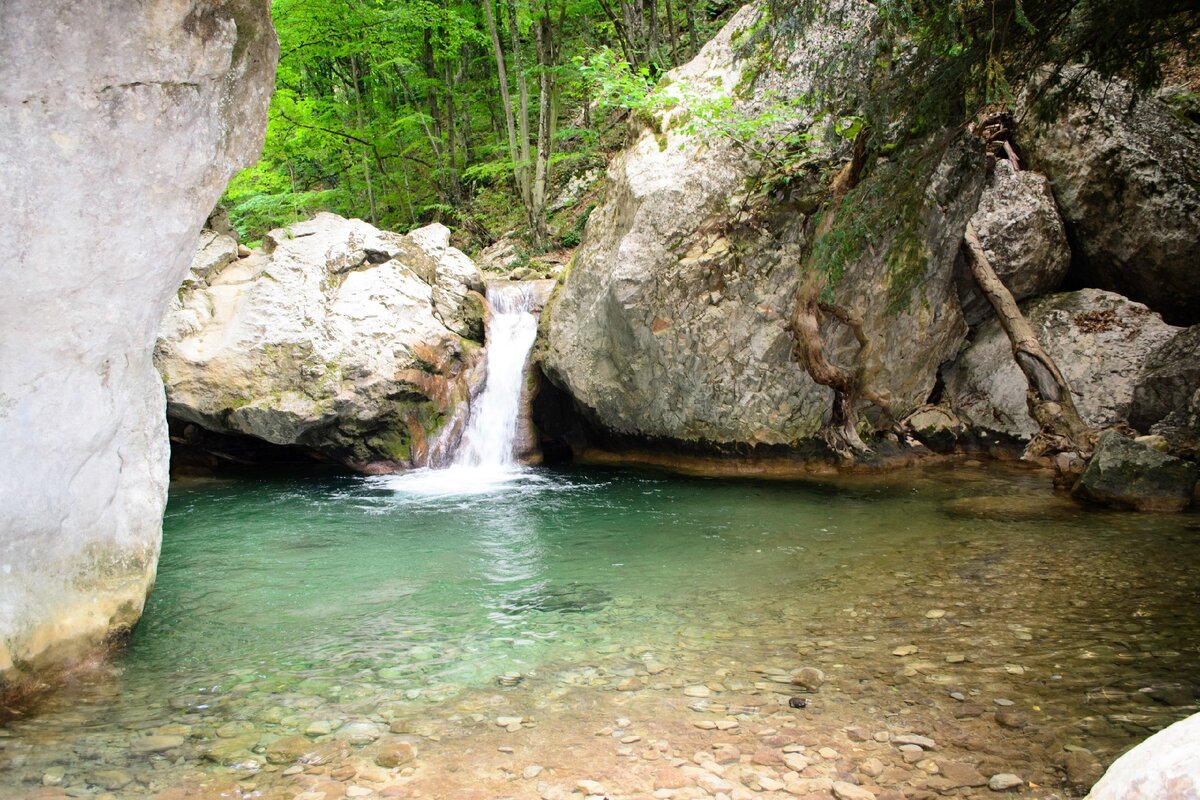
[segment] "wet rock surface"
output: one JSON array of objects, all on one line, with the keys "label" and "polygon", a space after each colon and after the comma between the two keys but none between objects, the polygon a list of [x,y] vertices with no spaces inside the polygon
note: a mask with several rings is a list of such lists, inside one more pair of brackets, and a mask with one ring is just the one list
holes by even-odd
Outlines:
[{"label": "wet rock surface", "polygon": [[1200,796],[1200,771],[1195,756],[1200,750],[1200,715],[1193,715],[1161,731],[1135,747],[1116,761],[1089,793],[1089,800],[1152,800],[1156,798],[1188,798]]},{"label": "wet rock surface", "polygon": [[1077,497],[1100,504],[1143,511],[1173,512],[1183,510],[1191,503],[1200,470],[1195,464],[1163,453],[1114,431],[1109,431],[1101,436],[1093,456],[1071,492]]},{"label": "wet rock surface", "polygon": [[1130,424],[1141,432],[1161,435],[1166,439],[1169,451],[1176,455],[1196,460],[1200,457],[1200,325],[1195,325],[1179,333],[1150,353],[1137,380],[1130,410]]}]

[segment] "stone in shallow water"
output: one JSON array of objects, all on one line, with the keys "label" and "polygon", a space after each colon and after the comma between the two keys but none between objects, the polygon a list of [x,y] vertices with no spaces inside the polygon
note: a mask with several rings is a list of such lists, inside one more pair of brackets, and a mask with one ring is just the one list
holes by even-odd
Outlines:
[{"label": "stone in shallow water", "polygon": [[986,785],[988,779],[979,772],[974,766],[960,762],[942,761],[937,761],[938,772],[946,779],[953,782],[958,787],[980,787]]},{"label": "stone in shallow water", "polygon": [[1088,501],[1115,507],[1146,511],[1178,512],[1190,505],[1200,472],[1195,464],[1165,454],[1114,431],[1107,431],[1100,439],[1092,459],[1072,490],[1075,496]]},{"label": "stone in shallow water", "polygon": [[875,800],[875,794],[869,790],[863,787],[843,781],[837,781],[832,784],[831,790],[834,797],[838,800]]},{"label": "stone in shallow water", "polygon": [[130,744],[130,751],[136,755],[146,755],[161,752],[182,746],[185,737],[176,735],[152,735],[133,739]]},{"label": "stone in shallow water", "polygon": [[794,685],[800,686],[814,692],[818,690],[824,683],[826,678],[825,674],[822,670],[812,667],[806,667],[793,671],[790,675],[790,682]]},{"label": "stone in shallow water", "polygon": [[547,587],[529,595],[511,600],[501,608],[505,613],[516,616],[532,611],[552,613],[587,613],[594,612],[611,603],[613,598],[610,593],[597,587],[575,582],[556,587]]},{"label": "stone in shallow water", "polygon": [[1009,495],[965,497],[949,501],[942,505],[943,512],[952,517],[979,518],[1001,521],[1047,520],[1064,519],[1079,515],[1080,505],[1063,496],[1047,492],[1037,494],[1021,493]]},{"label": "stone in shallow water", "polygon": [[1104,772],[1104,768],[1095,756],[1085,750],[1075,750],[1067,754],[1063,765],[1065,769],[1068,784],[1081,791],[1085,791],[1089,789],[1100,779]]},{"label": "stone in shallow water", "polygon": [[418,749],[413,742],[405,740],[390,740],[379,743],[376,747],[374,758],[376,764],[385,768],[395,768],[413,761],[417,757]]},{"label": "stone in shallow water", "polygon": [[345,724],[336,731],[335,737],[350,744],[359,746],[368,744],[379,738],[382,732],[376,723],[364,721],[358,721]]},{"label": "stone in shallow water", "polygon": [[205,754],[207,759],[223,766],[230,766],[256,759],[250,751],[258,742],[259,737],[257,733],[249,733],[229,738],[219,739],[211,743]]},{"label": "stone in shallow water", "polygon": [[937,749],[936,742],[930,738],[915,734],[905,733],[892,736],[892,742],[898,746],[910,745],[914,745],[924,750],[933,750]]},{"label": "stone in shallow water", "polygon": [[1015,774],[1007,773],[999,773],[991,777],[988,782],[988,788],[994,791],[1006,791],[1018,788],[1024,785],[1024,781]]},{"label": "stone in shallow water", "polygon": [[268,745],[266,753],[267,761],[273,764],[291,764],[302,760],[308,763],[313,763],[310,757],[317,749],[315,744],[305,736],[295,735],[278,739]]}]

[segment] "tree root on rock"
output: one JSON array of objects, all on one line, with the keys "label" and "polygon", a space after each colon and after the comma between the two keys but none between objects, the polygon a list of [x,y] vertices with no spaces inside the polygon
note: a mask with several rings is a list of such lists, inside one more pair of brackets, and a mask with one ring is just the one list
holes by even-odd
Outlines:
[{"label": "tree root on rock", "polygon": [[[869,387],[868,366],[873,344],[865,332],[861,315],[854,311],[818,300],[824,285],[822,277],[811,273],[800,287],[794,308],[786,329],[793,334],[791,353],[793,359],[802,366],[814,381],[834,390],[834,397],[829,421],[820,434],[830,448],[845,460],[853,461],[858,456],[868,455],[873,452],[860,436],[857,429],[858,415],[856,407],[860,399],[868,401],[881,409],[889,420],[893,420],[892,403]],[[851,329],[859,345],[853,373],[830,362],[825,354],[820,332],[823,315],[836,319]]]},{"label": "tree root on rock", "polygon": [[1015,360],[1027,380],[1026,400],[1030,414],[1040,427],[1025,449],[1023,458],[1031,460],[1050,456],[1061,479],[1064,483],[1081,473],[1095,446],[1096,434],[1084,424],[1076,409],[1068,383],[1053,360],[1041,345],[1032,327],[1023,315],[1011,293],[997,275],[980,243],[973,225],[968,222],[964,237],[970,257],[969,262],[973,277],[995,310],[999,322],[1009,339]]}]

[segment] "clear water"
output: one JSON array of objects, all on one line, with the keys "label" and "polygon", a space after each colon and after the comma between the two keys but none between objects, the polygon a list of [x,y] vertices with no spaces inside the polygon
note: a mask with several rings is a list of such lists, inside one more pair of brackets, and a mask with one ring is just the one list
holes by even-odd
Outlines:
[{"label": "clear water", "polygon": [[[266,782],[284,779],[260,758],[271,739],[339,726],[359,718],[436,732],[427,751],[491,731],[497,704],[537,706],[543,720],[591,730],[603,703],[652,703],[662,724],[694,714],[680,688],[694,681],[723,682],[710,702],[720,711],[723,695],[774,697],[761,686],[764,668],[817,663],[840,680],[841,693],[824,695],[825,711],[840,726],[868,713],[867,724],[912,710],[954,719],[947,686],[1012,700],[1028,713],[1044,714],[1036,737],[1025,730],[1020,739],[1050,761],[1067,743],[1090,747],[1105,760],[1196,706],[1157,703],[1138,691],[1149,684],[1200,682],[1200,526],[1196,515],[1164,516],[1087,512],[1052,503],[1043,474],[961,467],[821,484],[680,479],[628,472],[518,470],[491,484],[474,484],[453,472],[394,477],[196,483],[172,487],[157,585],[127,652],[111,666],[50,697],[35,713],[0,727],[0,795],[34,789],[55,768],[79,792],[100,792],[88,776],[108,766],[136,776],[117,796],[149,795],[188,776],[220,774]],[[222,725],[236,721],[252,730],[242,760],[209,756]],[[187,742],[167,754],[130,755],[130,738],[153,732],[182,732]],[[908,642],[921,647],[916,661],[901,662],[891,650]],[[967,653],[964,664],[947,665],[945,654]],[[1016,662],[1028,678],[1004,672]]]}]

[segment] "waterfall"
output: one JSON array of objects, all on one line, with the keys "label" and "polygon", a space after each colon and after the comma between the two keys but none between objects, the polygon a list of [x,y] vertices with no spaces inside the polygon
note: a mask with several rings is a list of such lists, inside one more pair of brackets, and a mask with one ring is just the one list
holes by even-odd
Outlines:
[{"label": "waterfall", "polygon": [[525,363],[537,334],[537,320],[533,312],[535,299],[529,284],[517,283],[510,285],[492,284],[488,289],[488,299],[492,309],[488,329],[485,363],[485,387],[473,403],[469,419],[452,466],[505,471],[515,466],[515,450]]},{"label": "waterfall", "polygon": [[[378,479],[398,494],[418,503],[432,497],[455,497],[511,490],[516,485],[533,485],[541,479],[518,466],[515,453],[520,425],[520,407],[526,362],[537,333],[536,307],[546,298],[538,296],[538,284],[544,282],[496,283],[488,287],[488,298],[491,309],[488,320],[483,388],[470,403],[461,436],[446,439],[439,443],[438,448],[455,448],[443,468],[423,468]],[[541,286],[543,295],[549,290]]]}]

